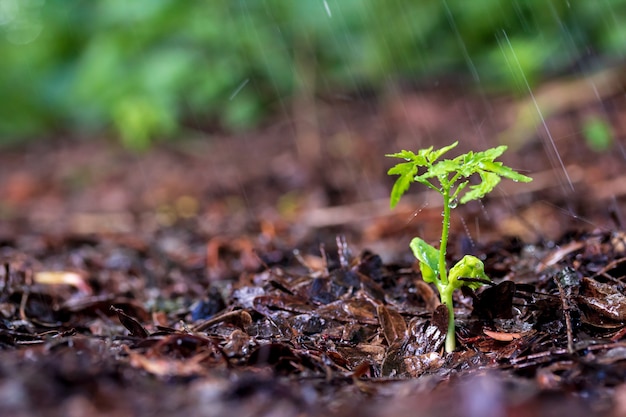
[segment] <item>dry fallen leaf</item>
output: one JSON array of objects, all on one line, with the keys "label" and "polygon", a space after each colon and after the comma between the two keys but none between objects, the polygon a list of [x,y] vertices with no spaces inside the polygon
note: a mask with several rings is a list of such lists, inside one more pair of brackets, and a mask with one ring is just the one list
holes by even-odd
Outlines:
[{"label": "dry fallen leaf", "polygon": [[485,329],[483,329],[483,333],[489,337],[495,340],[504,342],[511,341],[515,339],[518,339],[522,337],[522,333],[509,333],[492,331]]},{"label": "dry fallen leaf", "polygon": [[39,284],[46,285],[69,285],[88,295],[92,294],[92,289],[81,275],[75,272],[65,271],[41,271],[34,274],[34,281]]},{"label": "dry fallen leaf", "polygon": [[149,336],[149,332],[141,325],[138,320],[131,316],[125,313],[122,309],[111,306],[110,309],[116,313],[122,325],[129,331],[132,336],[140,338],[145,338]]},{"label": "dry fallen leaf", "polygon": [[183,360],[166,359],[150,358],[139,353],[134,352],[125,345],[124,349],[129,356],[131,366],[142,369],[151,374],[164,377],[181,376],[192,376],[201,374],[205,371],[200,362],[206,358],[206,354],[202,354]]},{"label": "dry fallen leaf", "polygon": [[377,313],[381,328],[389,346],[391,346],[395,341],[402,340],[407,337],[407,327],[404,318],[395,310],[382,305],[377,307]]},{"label": "dry fallen leaf", "polygon": [[623,294],[613,285],[602,283],[590,278],[584,277],[581,282],[579,302],[602,316],[613,320],[620,321],[626,320],[626,296]]}]

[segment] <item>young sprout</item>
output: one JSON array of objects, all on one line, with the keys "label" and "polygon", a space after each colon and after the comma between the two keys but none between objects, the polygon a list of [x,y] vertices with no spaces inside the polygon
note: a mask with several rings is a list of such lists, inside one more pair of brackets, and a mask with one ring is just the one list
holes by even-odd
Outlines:
[{"label": "young sprout", "polygon": [[[452,159],[438,160],[442,155],[457,146],[458,141],[436,151],[432,147],[420,150],[417,154],[406,150],[385,156],[406,160],[389,169],[388,174],[399,176],[392,189],[390,197],[390,204],[393,209],[412,183],[418,182],[437,192],[443,197],[442,230],[439,250],[416,236],[410,243],[410,247],[419,262],[421,274],[425,282],[434,283],[439,292],[441,301],[448,308],[448,328],[445,346],[446,353],[454,351],[456,346],[454,314],[452,296],[454,290],[466,285],[474,290],[490,281],[484,270],[482,260],[467,254],[448,271],[446,264],[446,250],[449,232],[451,209],[470,201],[480,199],[493,190],[503,177],[514,181],[528,182],[533,179],[523,175],[495,160],[506,150],[507,146],[500,146],[481,152],[469,152]],[[476,173],[480,178],[480,183],[468,186],[468,178]]]}]

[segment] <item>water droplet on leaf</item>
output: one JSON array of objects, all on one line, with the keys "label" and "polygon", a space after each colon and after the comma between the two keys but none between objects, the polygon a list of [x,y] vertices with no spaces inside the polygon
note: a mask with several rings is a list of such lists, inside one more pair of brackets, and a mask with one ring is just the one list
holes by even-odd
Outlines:
[{"label": "water droplet on leaf", "polygon": [[452,209],[456,208],[458,205],[458,200],[459,199],[455,198],[449,202],[448,207]]}]

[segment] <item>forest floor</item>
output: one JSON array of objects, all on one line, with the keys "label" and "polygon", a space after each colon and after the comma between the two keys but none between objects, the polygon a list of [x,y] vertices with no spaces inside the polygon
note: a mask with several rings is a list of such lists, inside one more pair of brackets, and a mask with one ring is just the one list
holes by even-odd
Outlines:
[{"label": "forest floor", "polygon": [[[53,139],[2,150],[0,159],[0,414],[18,416],[224,416],[343,416],[615,416],[626,416],[626,235],[622,230],[626,196],[626,101],[621,84],[600,98],[557,83],[536,92],[539,106],[561,100],[538,118],[533,103],[437,88],[373,97],[317,101],[314,108],[294,109],[298,117],[282,116],[254,131],[235,135],[190,131],[186,140],[159,144],[143,154],[127,152],[107,139]],[[423,282],[407,244],[415,235],[437,243],[442,205],[430,191],[412,190],[393,211],[387,199],[394,179],[385,174],[394,162],[383,155],[401,150],[446,145],[457,140],[459,153],[507,144],[504,163],[535,179],[527,185],[504,180],[488,198],[459,207],[453,213],[449,262],[469,253],[480,257],[495,285],[455,294],[458,348],[453,354],[443,353],[443,330],[433,316],[439,300],[433,288]],[[595,141],[591,128],[610,127],[613,142],[603,145]]]}]

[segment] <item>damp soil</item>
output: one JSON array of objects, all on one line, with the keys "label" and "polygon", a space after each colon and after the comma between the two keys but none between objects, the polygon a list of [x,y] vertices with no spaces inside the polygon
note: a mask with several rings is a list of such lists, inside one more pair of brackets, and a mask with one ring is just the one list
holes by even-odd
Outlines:
[{"label": "damp soil", "polygon": [[[316,122],[280,116],[255,131],[234,135],[194,130],[182,142],[160,143],[142,155],[125,151],[106,139],[54,138],[0,152],[0,413],[26,416],[119,415],[427,416],[620,416],[626,414],[626,235],[622,230],[626,185],[623,145],[626,135],[626,102],[622,93],[575,103],[545,117],[546,125],[515,123],[524,105],[510,99],[436,90],[336,101],[322,100],[306,114]],[[503,182],[491,196],[454,210],[449,263],[469,253],[481,258],[493,283],[478,290],[455,293],[458,349],[452,354],[443,353],[445,322],[434,288],[423,281],[407,244],[414,235],[436,243],[440,224],[441,203],[428,191],[413,190],[393,212],[386,199],[393,180],[384,173],[394,162],[383,158],[386,153],[460,141],[460,152],[485,149],[505,141],[510,146],[502,161],[535,179],[529,185]],[[606,119],[614,140],[606,150],[594,150],[584,135],[583,121],[592,116]]]}]

